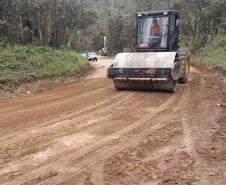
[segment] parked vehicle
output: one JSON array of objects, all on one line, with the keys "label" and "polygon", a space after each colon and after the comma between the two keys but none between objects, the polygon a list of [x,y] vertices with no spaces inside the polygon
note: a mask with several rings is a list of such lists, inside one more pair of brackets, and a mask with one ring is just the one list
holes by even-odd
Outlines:
[{"label": "parked vehicle", "polygon": [[98,61],[98,59],[96,53],[92,52],[88,53],[87,52],[87,56],[86,54],[88,60],[91,61]]},{"label": "parked vehicle", "polygon": [[107,56],[107,48],[102,48],[101,51],[101,56]]}]

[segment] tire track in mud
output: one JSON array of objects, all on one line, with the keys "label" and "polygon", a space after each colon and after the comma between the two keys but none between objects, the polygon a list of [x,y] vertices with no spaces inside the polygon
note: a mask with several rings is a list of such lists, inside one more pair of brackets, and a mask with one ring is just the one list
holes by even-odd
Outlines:
[{"label": "tire track in mud", "polygon": [[[125,102],[127,105],[129,101],[128,100],[132,98],[133,100],[135,95],[136,97],[137,95],[137,100],[140,98],[141,100],[138,101],[135,101],[131,104],[130,102],[129,106],[133,107],[131,108],[145,104],[145,101],[147,101],[147,97],[144,98],[143,95],[138,95],[133,93],[126,96],[125,96],[120,100],[112,104],[101,111],[97,110],[99,112],[97,113],[103,112],[103,113],[109,110],[114,109],[114,107],[116,107],[120,105],[122,106]],[[29,156],[27,154],[24,158],[21,158],[19,162],[13,161],[7,164],[8,167],[3,169],[4,170],[0,170],[0,176],[3,176],[7,174],[16,169],[21,169],[24,167],[22,166],[27,167],[30,165],[30,161],[27,160],[35,158],[33,154]],[[44,147],[48,146],[48,149],[51,149],[51,156],[53,153],[55,158],[56,157],[60,151],[60,153],[68,152],[74,148],[63,148],[60,150],[59,151],[55,149],[55,144],[52,144],[59,142],[59,140],[55,138],[53,141],[49,142],[45,142],[45,144],[36,146],[37,148],[42,146]],[[111,114],[106,116],[100,119],[104,119],[102,120],[98,120],[95,122],[90,123],[87,125],[88,124],[82,125],[80,125],[79,129],[81,129],[85,127],[94,125],[100,121],[106,120],[104,121],[107,121],[112,115]],[[127,109],[123,111],[119,110],[117,111],[120,111],[120,114],[125,114],[130,108]],[[43,161],[41,160],[37,162],[35,162],[36,166],[37,166],[43,163]],[[23,140],[27,141],[26,140],[30,138],[25,138],[21,137],[23,138],[19,138],[19,141]],[[20,153],[25,153],[27,152],[25,148],[25,150],[21,150],[20,148]],[[73,136],[68,134],[70,133],[65,133],[68,137]],[[41,157],[45,152],[44,151],[40,153]],[[73,133],[73,135],[78,135],[79,132],[74,133],[76,134]],[[66,126],[70,128],[70,125],[68,125]],[[29,142],[33,143],[33,142],[29,140]],[[35,154],[36,157],[39,154]],[[117,117],[115,114],[114,117]],[[36,150],[34,147],[33,150]],[[84,116],[87,117],[87,115]],[[9,147],[12,148],[14,147]],[[52,150],[53,148],[53,152]]]},{"label": "tire track in mud", "polygon": [[[187,152],[195,161],[195,170],[196,174],[199,174],[199,183],[201,183],[203,185],[210,185],[210,183],[208,180],[208,176],[209,176],[206,171],[202,170],[204,169],[208,169],[208,167],[205,163],[199,156],[199,155],[196,151],[194,144],[194,142],[191,130],[188,124],[187,120],[187,115],[185,115],[185,117],[180,121],[182,121],[183,131],[183,141],[185,148],[185,152]],[[202,169],[200,168],[202,165]]]},{"label": "tire track in mud", "polygon": [[[86,120],[83,120],[93,116],[97,116],[99,114],[105,114],[106,119],[110,117],[112,113],[108,111],[112,110],[115,107],[122,105],[130,99],[137,95],[133,94],[129,94],[125,96],[118,96],[123,98],[120,99],[120,100],[108,105],[104,107],[106,108],[102,110],[96,109],[94,111],[79,117],[79,119],[73,120],[73,116],[74,117],[82,113],[83,112],[78,112],[72,115],[72,113],[69,118],[67,116],[67,120],[65,117],[59,121],[56,122],[51,125],[46,127],[42,127],[39,129],[33,129],[26,132],[20,133],[18,133],[18,137],[15,138],[15,134],[11,139],[9,138],[3,138],[3,143],[0,144],[1,151],[8,148],[12,148],[25,145],[24,144],[25,141],[27,146],[28,145],[36,142],[36,143],[41,139],[48,134],[48,140],[52,138],[56,138],[57,136],[58,131],[60,131],[60,129],[64,129],[68,128],[68,132],[65,131],[64,135],[69,135],[72,131],[72,133],[76,132],[70,128],[75,125],[77,125],[79,130],[92,125],[96,123],[96,122],[91,123],[87,124],[78,124],[81,122]],[[24,151],[21,152],[26,152],[26,150]],[[31,132],[33,133],[31,136]]]},{"label": "tire track in mud", "polygon": [[[112,88],[109,86],[107,87],[103,87],[99,89],[77,96],[70,96],[69,98],[65,97],[63,97],[63,100],[59,101],[52,101],[48,103],[42,104],[38,104],[34,107],[30,107],[29,109],[15,111],[7,114],[1,114],[2,124],[9,122],[10,123],[17,122],[19,121],[11,118],[16,117],[14,118],[18,117],[21,119],[25,118],[29,115],[27,114],[32,112],[33,116],[38,116],[39,114],[41,115],[43,109],[48,109],[50,110],[54,108],[55,110],[58,106],[59,109],[61,109],[62,105],[66,105],[71,103],[72,102],[76,102],[76,100],[81,101],[84,99],[84,103],[87,99],[87,97],[91,97],[96,95],[97,94],[102,94],[103,96],[103,92],[107,93],[106,89],[110,90],[108,89]],[[35,124],[35,120],[31,120],[34,122]]]},{"label": "tire track in mud", "polygon": [[[38,128],[41,127],[45,127],[47,125],[54,124],[56,122],[64,121],[65,119],[69,119],[73,117],[77,116],[81,114],[84,114],[85,112],[92,111],[94,109],[100,108],[106,104],[111,102],[109,97],[109,100],[107,97],[107,100],[103,100],[100,102],[94,105],[89,106],[81,110],[70,112],[72,113],[64,113],[64,115],[59,116],[59,117],[49,121],[43,123],[33,127],[26,129],[27,130],[34,130],[37,126]],[[122,96],[126,93],[122,94],[118,94],[115,96],[113,96],[113,98],[117,98],[124,97]],[[2,136],[1,138],[0,136],[0,140],[4,140],[7,138],[3,138],[6,136]],[[15,134],[12,134],[12,136],[15,136]]]},{"label": "tire track in mud", "polygon": [[[198,153],[197,153],[195,148],[194,141],[191,128],[190,128],[188,120],[189,120],[189,115],[187,114],[187,110],[184,110],[184,114],[182,118],[181,117],[181,121],[183,132],[183,144],[185,147],[184,151],[189,155],[191,156],[194,161],[195,159],[195,170],[196,174],[199,174],[199,182],[197,183],[201,183],[203,185],[210,185],[209,181],[208,180],[208,174],[204,171],[200,169],[200,166],[205,167],[203,168],[207,169],[207,166],[204,161],[200,158]],[[203,83],[203,78],[200,78],[201,84]],[[187,99],[186,101],[187,103],[185,104],[189,104],[189,99]],[[192,75],[191,78],[191,82],[192,84],[193,77]],[[192,69],[195,71],[196,71],[194,68]]]},{"label": "tire track in mud", "polygon": [[[90,114],[94,115],[94,117],[98,115],[99,114],[103,114],[104,116],[96,120],[92,121],[92,116],[87,116],[87,114],[83,115],[79,117],[80,119],[75,121],[71,120],[67,120],[64,122],[57,123],[48,127],[41,128],[40,132],[37,133],[37,132],[33,130],[34,134],[31,138],[30,133],[31,132],[29,132],[24,135],[21,134],[20,137],[16,138],[15,142],[15,138],[7,142],[8,146],[5,144],[7,143],[2,143],[1,148],[2,151],[4,147],[4,146],[9,148],[15,148],[11,145],[16,145],[18,150],[19,143],[17,142],[20,142],[22,147],[24,142],[26,141],[26,144],[33,144],[35,140],[37,140],[48,134],[48,140],[53,139],[50,143],[54,143],[54,140],[58,141],[57,140],[58,137],[63,137],[61,136],[55,135],[59,132],[55,129],[61,129],[61,125],[64,129],[68,128],[68,132],[65,131],[64,135],[69,135],[70,137],[70,132],[73,132],[73,135],[75,135],[80,131],[81,131],[87,127],[97,124],[100,122],[106,121],[111,117],[117,117],[116,113],[119,114],[125,114],[129,109],[130,111],[131,107],[125,110],[117,110],[112,116],[111,110],[120,105],[122,106],[125,102],[126,104],[130,101],[129,100],[134,98],[135,94],[130,94],[126,96],[125,96],[120,100],[106,107],[102,110],[98,110],[98,109],[91,113]],[[137,99],[140,96],[141,100],[136,102],[136,101],[129,105],[132,106],[138,106],[143,104],[146,100],[142,95],[138,95]],[[85,118],[87,122],[86,124],[78,124],[77,126],[77,121],[78,123]],[[78,130],[72,131],[71,130],[71,126],[72,126],[75,125]],[[37,145],[36,148],[40,148],[40,146],[48,146],[48,142],[42,145]],[[25,153],[27,149],[23,150],[20,149],[20,152]],[[51,134],[54,130],[55,136],[54,133],[51,137]],[[86,119],[90,119],[91,117],[91,122],[90,122]],[[33,138],[34,140],[31,139]]]},{"label": "tire track in mud", "polygon": [[48,91],[48,93],[46,92],[41,93],[43,94],[37,94],[30,96],[26,97],[22,97],[15,100],[10,100],[3,102],[2,103],[0,112],[1,114],[5,114],[9,112],[13,113],[22,111],[20,109],[21,106],[20,103],[23,102],[23,107],[25,110],[34,108],[31,103],[34,102],[35,104],[38,100],[39,104],[37,105],[45,104],[60,100],[63,98],[69,98],[72,96],[74,97],[75,93],[78,96],[85,94],[87,94],[87,92],[92,92],[98,89],[101,89],[106,88],[111,86],[104,81],[100,80],[99,84],[96,84],[94,89],[92,85],[96,80],[86,80],[84,84],[82,85],[86,87],[85,91],[84,89],[80,90],[80,88],[75,88],[82,82],[78,82],[72,85],[66,86],[67,87],[66,89],[68,90],[64,90],[64,89],[59,87],[53,90]]},{"label": "tire track in mud", "polygon": [[[181,105],[176,109],[172,112],[174,113],[178,113],[176,114],[181,117],[180,120],[181,126],[183,133],[182,137],[182,141],[177,141],[180,143],[175,146],[171,146],[171,145],[163,147],[156,151],[151,153],[148,157],[143,160],[143,162],[153,161],[158,160],[162,157],[169,153],[173,153],[177,155],[182,152],[184,152],[189,155],[194,162],[193,167],[194,165],[194,174],[198,180],[193,184],[203,185],[207,185],[211,184],[209,180],[209,175],[207,170],[205,169],[208,169],[208,164],[201,158],[196,150],[193,131],[191,127],[192,123],[190,123],[189,112],[189,108],[191,97],[191,85],[186,88],[189,88],[189,93],[185,94],[184,98],[181,98],[185,100],[183,101],[185,102],[181,101]],[[203,83],[203,79],[201,78],[200,77],[201,84]],[[190,82],[192,85],[192,80]],[[188,98],[186,98],[187,95]],[[192,79],[193,75],[191,78]]]},{"label": "tire track in mud", "polygon": [[[47,173],[53,169],[57,169],[58,167],[58,162],[62,165],[66,165],[72,161],[73,159],[73,161],[80,158],[85,155],[90,153],[114,140],[114,138],[119,138],[124,135],[133,130],[134,130],[143,125],[148,121],[154,117],[155,117],[161,112],[168,108],[177,98],[176,94],[175,94],[170,98],[162,105],[152,112],[145,115],[144,115],[142,119],[135,122],[129,126],[125,128],[98,141],[90,146],[85,147],[80,150],[65,157],[57,161],[56,162],[37,169],[18,178],[14,181],[11,182],[11,184],[21,184],[32,181],[32,179],[39,179]],[[113,151],[115,151],[115,149],[114,148],[110,148],[108,152],[108,153]],[[121,147],[126,145],[123,143]]]},{"label": "tire track in mud", "polygon": [[[189,102],[190,93],[191,89],[191,84],[192,80],[189,80],[189,84],[185,87],[184,92],[179,103],[178,104],[174,109],[172,112],[172,114],[176,114],[174,113],[181,114],[182,112],[181,119],[184,119],[184,115],[183,111],[186,111],[186,108]],[[156,158],[160,158],[160,154],[163,155],[168,153],[172,151],[175,151],[180,152],[185,151],[184,147],[183,146],[184,143],[182,141],[181,143],[174,146],[165,146],[161,148],[157,151],[150,153],[150,156],[149,156],[142,161],[146,161],[154,160]],[[184,123],[182,122],[181,122],[182,124]],[[182,126],[183,128],[183,125]]]},{"label": "tire track in mud", "polygon": [[[133,134],[132,136],[128,136],[124,138],[124,142],[120,141],[119,140],[119,144],[114,145],[110,147],[108,146],[100,151],[95,154],[93,154],[88,158],[78,163],[77,164],[73,159],[72,164],[76,163],[76,167],[71,167],[63,169],[61,173],[55,177],[52,178],[39,183],[36,185],[51,185],[65,182],[67,180],[74,177],[78,174],[84,170],[94,166],[99,163],[103,162],[103,161],[108,159],[114,155],[122,151],[127,148],[136,146],[137,145],[148,135],[155,133],[157,130],[162,129],[168,125],[165,120],[167,120],[171,118],[171,114],[180,109],[186,107],[189,98],[190,90],[190,83],[184,90],[181,98],[179,102],[176,106],[177,107],[172,107],[172,111],[168,113],[166,113],[166,117],[161,116],[161,118],[157,118],[155,117],[159,114],[158,113],[154,116],[148,119],[143,120],[144,118],[138,121],[139,123],[139,121],[143,123],[142,127],[146,127],[148,128],[143,128],[142,131],[137,134]],[[148,125],[146,122],[151,119],[153,120],[150,122],[157,122],[158,124],[149,125],[149,127],[146,126]],[[122,134],[112,138],[116,139],[120,139],[121,135],[123,137],[126,133]],[[175,102],[173,100],[166,108],[170,106],[170,105]],[[162,109],[159,113],[164,111],[166,109]],[[163,120],[161,123],[161,119]],[[58,168],[60,168],[59,165]]]},{"label": "tire track in mud", "polygon": [[18,131],[20,132],[15,132],[12,134],[10,134],[4,135],[0,137],[0,143],[10,139],[10,138],[14,139],[16,135],[17,136],[22,136],[20,135],[26,133],[28,134],[34,132],[39,132],[39,130],[43,130],[48,129],[55,126],[54,125],[54,124],[58,125],[58,122],[60,122],[64,121],[68,119],[72,119],[72,118],[90,111],[96,110],[101,108],[109,103],[111,103],[111,99],[114,98],[112,99],[124,98],[126,93],[122,92],[123,93],[117,94],[110,99],[108,99],[109,97],[105,98],[108,100],[103,100],[98,103],[89,106],[81,110],[75,111],[71,113],[65,113],[59,117],[43,123],[36,126],[31,127],[24,130],[22,131],[24,132]]},{"label": "tire track in mud", "polygon": [[99,164],[94,166],[92,171],[93,171],[91,175],[91,182],[95,185],[104,185],[104,175],[103,177],[104,169],[104,164],[105,163],[101,162]]},{"label": "tire track in mud", "polygon": [[[165,154],[171,151],[175,151],[180,152],[184,151],[184,148],[181,145],[170,147],[165,147],[161,149],[160,150],[153,153],[154,154],[149,154],[152,156],[150,156],[143,161],[149,161],[151,158],[153,161],[153,158],[158,158],[160,157],[159,154],[163,155],[163,153]],[[191,81],[188,83],[190,83],[184,90],[184,92],[181,99],[179,103],[173,111],[172,114],[176,113],[179,109],[183,109],[187,106],[188,102],[187,100],[189,99],[190,91]],[[94,170],[96,170],[94,167],[93,172],[95,174],[100,172]],[[146,135],[145,133],[144,136]],[[95,182],[94,184],[96,185]]]},{"label": "tire track in mud", "polygon": [[[110,86],[106,86],[108,87],[103,87],[96,89],[93,90],[80,95],[72,96],[74,95],[69,95],[58,98],[55,98],[48,101],[46,101],[42,103],[38,102],[40,103],[34,107],[29,107],[25,109],[21,110],[16,109],[18,110],[8,113],[0,113],[5,115],[3,116],[6,117],[6,120],[12,116],[19,114],[25,114],[30,111],[39,111],[43,108],[42,107],[47,105],[49,107],[53,106],[57,103],[55,102],[62,100],[62,98],[64,99],[64,103],[71,102],[73,100],[78,99],[85,98],[91,95],[98,94],[96,93],[101,93],[107,89],[109,89],[112,87]],[[7,112],[9,112],[8,110]]]},{"label": "tire track in mud", "polygon": [[[192,85],[191,96],[187,101],[189,106],[183,112],[183,116],[181,119],[181,123],[183,131],[183,136],[182,143],[185,147],[184,150],[194,161],[194,174],[196,177],[197,181],[192,184],[201,185],[207,185],[214,184],[211,182],[222,184],[216,181],[217,179],[219,182],[219,177],[215,177],[210,174],[210,165],[208,161],[204,158],[202,156],[199,152],[199,147],[206,147],[201,145],[197,145],[197,139],[202,140],[204,139],[207,143],[210,138],[211,140],[211,135],[205,135],[205,131],[198,129],[203,129],[203,127],[199,125],[205,124],[205,129],[210,129],[208,124],[214,122],[214,120],[211,120],[211,114],[208,113],[208,110],[215,113],[214,117],[218,117],[216,120],[221,116],[217,113],[216,108],[214,104],[220,101],[222,97],[218,95],[222,93],[223,88],[217,89],[221,86],[220,84],[216,85],[217,82],[215,81],[219,76],[213,73],[215,80],[206,73],[197,69],[198,68],[193,68],[193,72],[191,77],[192,79]],[[194,117],[194,112],[200,114]],[[197,135],[197,131],[199,133],[203,133],[203,135]],[[210,86],[214,91],[209,91]],[[208,149],[210,154],[212,153],[211,149]],[[208,104],[202,103],[208,101]]]}]

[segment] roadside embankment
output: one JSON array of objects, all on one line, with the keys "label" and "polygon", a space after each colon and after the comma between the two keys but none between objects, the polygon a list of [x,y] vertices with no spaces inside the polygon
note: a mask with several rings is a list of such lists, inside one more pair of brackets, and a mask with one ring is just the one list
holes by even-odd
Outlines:
[{"label": "roadside embankment", "polygon": [[[67,78],[77,78],[85,74],[90,68],[89,63],[81,57],[81,55],[72,51],[57,50],[55,49],[44,47],[20,46],[17,46],[9,48],[0,48],[0,95],[10,93],[8,92],[16,91],[16,89],[20,89],[19,91],[28,92],[32,91],[33,87],[27,88],[28,85],[34,86],[34,83],[36,89],[40,89],[37,87],[36,83],[40,84],[40,81],[44,81],[45,86],[51,86],[51,82],[55,83],[66,79]],[[43,86],[43,82],[42,84],[38,86]]]},{"label": "roadside embankment", "polygon": [[226,71],[226,37],[222,35],[219,35],[212,39],[212,41],[208,44],[202,49],[201,48],[200,58],[202,63],[210,65],[217,69],[220,69]]}]

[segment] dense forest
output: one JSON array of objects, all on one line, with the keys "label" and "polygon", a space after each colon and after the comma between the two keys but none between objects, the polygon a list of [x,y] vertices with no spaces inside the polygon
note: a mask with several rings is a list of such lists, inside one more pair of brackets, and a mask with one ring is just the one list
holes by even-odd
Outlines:
[{"label": "dense forest", "polygon": [[135,14],[138,11],[144,11],[166,9],[175,9],[180,11],[182,19],[181,24],[181,43],[190,47],[192,52],[196,52],[215,37],[219,35],[224,35],[226,31],[226,0],[142,0],[138,1],[134,0],[0,0],[0,45],[3,47],[18,44],[28,45],[27,44],[46,46],[57,48],[63,48],[68,47],[79,51],[98,50],[103,47],[103,37],[107,35],[108,43],[108,47],[111,52],[119,52],[126,48],[132,49],[135,36],[135,27],[136,23]]}]

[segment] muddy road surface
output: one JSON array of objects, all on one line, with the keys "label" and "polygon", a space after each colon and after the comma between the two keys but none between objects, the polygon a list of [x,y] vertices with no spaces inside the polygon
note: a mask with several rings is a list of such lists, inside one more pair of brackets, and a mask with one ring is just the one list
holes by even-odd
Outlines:
[{"label": "muddy road surface", "polygon": [[214,71],[193,66],[189,83],[179,86],[177,93],[122,91],[115,90],[111,81],[106,78],[106,68],[112,63],[112,59],[100,59],[97,63],[93,63],[95,70],[85,79],[70,85],[60,87],[25,97],[18,98],[0,103],[0,185],[7,185],[119,185],[170,185],[174,184],[183,185],[226,185],[226,93],[224,77]]}]

